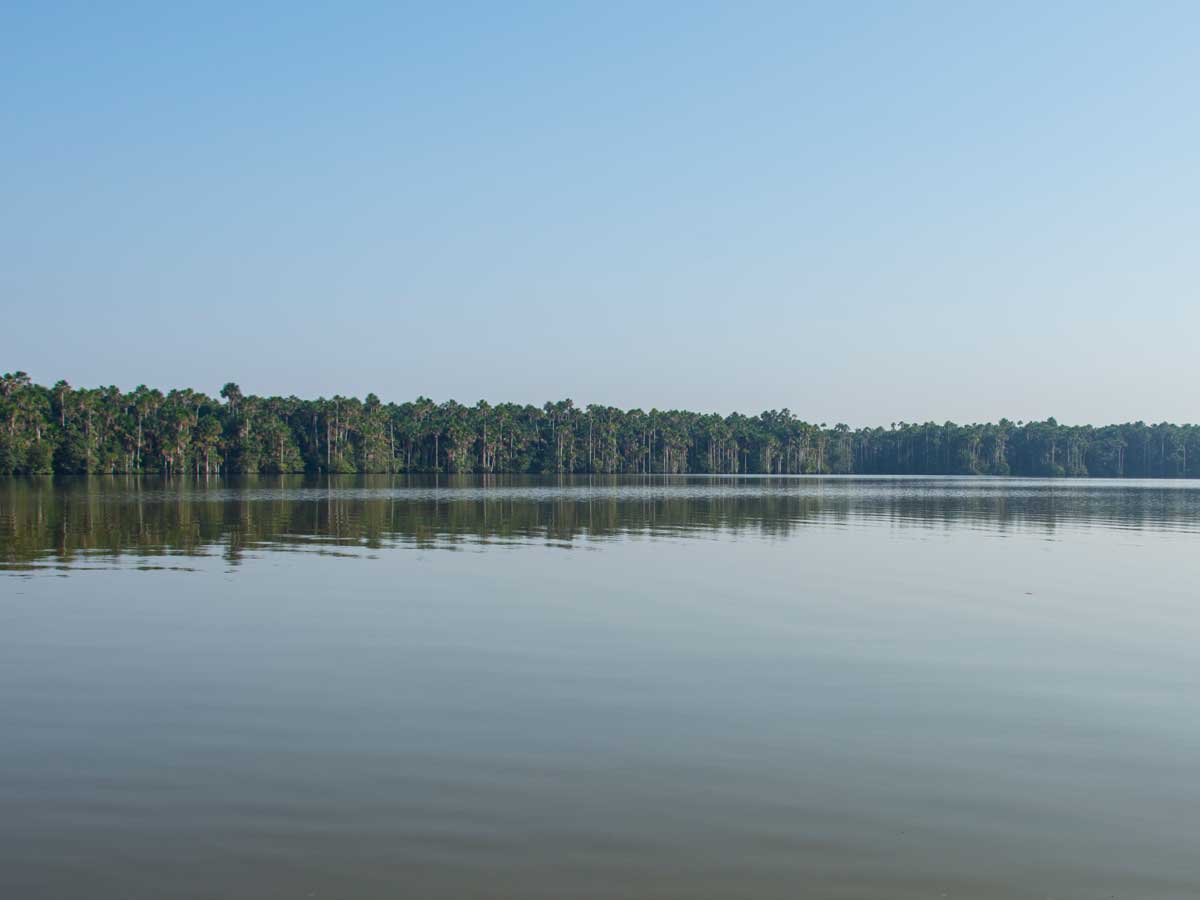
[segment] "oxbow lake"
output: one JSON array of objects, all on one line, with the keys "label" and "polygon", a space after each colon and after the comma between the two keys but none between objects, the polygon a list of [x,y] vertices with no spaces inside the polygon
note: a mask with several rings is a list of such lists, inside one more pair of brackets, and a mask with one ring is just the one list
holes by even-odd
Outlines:
[{"label": "oxbow lake", "polygon": [[532,479],[339,477],[329,480],[0,479],[0,897],[18,900],[504,898],[758,898],[1183,900],[1200,894],[1200,482],[708,477]]}]

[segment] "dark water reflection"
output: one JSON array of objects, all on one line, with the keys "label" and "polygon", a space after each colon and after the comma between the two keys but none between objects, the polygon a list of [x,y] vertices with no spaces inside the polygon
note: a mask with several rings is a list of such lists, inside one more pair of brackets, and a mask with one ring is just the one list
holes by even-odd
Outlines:
[{"label": "dark water reflection", "polygon": [[108,479],[0,482],[0,897],[24,900],[283,900],[287,898],[486,900],[825,900],[1182,900],[1200,897],[1200,483],[930,479],[405,480],[343,478],[197,482]]},{"label": "dark water reflection", "polygon": [[11,479],[0,482],[0,566],[12,570],[99,562],[124,556],[221,555],[235,564],[247,550],[379,549],[398,546],[461,548],[507,542],[543,542],[561,546],[635,535],[695,537],[743,534],[780,537],[807,526],[890,524],[910,528],[975,528],[1005,533],[1015,530],[1053,536],[1058,530],[1082,527],[1190,531],[1200,529],[1200,481],[1061,481],[973,478],[531,478],[341,476],[322,479],[291,477],[165,481],[151,478]]}]

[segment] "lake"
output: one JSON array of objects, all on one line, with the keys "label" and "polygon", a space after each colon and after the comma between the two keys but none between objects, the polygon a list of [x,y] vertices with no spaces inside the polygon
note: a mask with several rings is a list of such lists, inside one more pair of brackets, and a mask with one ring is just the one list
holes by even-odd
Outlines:
[{"label": "lake", "polygon": [[0,897],[64,900],[154,898],[576,898],[919,898],[1133,900],[1200,897],[1200,482],[935,478],[295,478],[202,481],[117,478],[0,481]]}]

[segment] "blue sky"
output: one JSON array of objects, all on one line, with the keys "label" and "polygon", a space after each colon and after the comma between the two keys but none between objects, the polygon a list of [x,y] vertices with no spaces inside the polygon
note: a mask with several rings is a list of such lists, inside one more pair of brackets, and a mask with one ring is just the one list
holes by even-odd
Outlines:
[{"label": "blue sky", "polygon": [[1200,5],[1151,3],[557,4],[203,6],[7,3],[0,12],[0,298],[0,368],[80,384],[191,386],[214,392],[228,379],[253,392],[535,402],[569,395],[578,403],[723,411],[788,407],[808,420],[870,424],[929,419],[1200,420],[1196,349],[1200,318]]}]

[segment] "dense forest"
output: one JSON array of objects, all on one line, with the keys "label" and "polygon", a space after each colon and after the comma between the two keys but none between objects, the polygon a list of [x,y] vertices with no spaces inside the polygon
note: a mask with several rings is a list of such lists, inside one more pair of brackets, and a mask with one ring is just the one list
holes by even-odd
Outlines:
[{"label": "dense forest", "polygon": [[24,372],[0,378],[0,474],[69,474],[408,473],[853,474],[972,474],[1057,476],[1168,477],[1200,476],[1200,425],[1136,424],[1067,426],[1053,420],[973,424],[900,422],[876,429],[807,423],[786,409],[747,416],[573,405],[570,399],[534,405],[438,402],[422,397],[403,403],[384,403],[372,393],[363,400],[338,396],[313,400],[244,395],[235,383],[226,384],[217,398],[188,389],[163,392],[143,386],[126,393],[114,387],[74,388],[62,380],[50,387],[34,384]]}]

